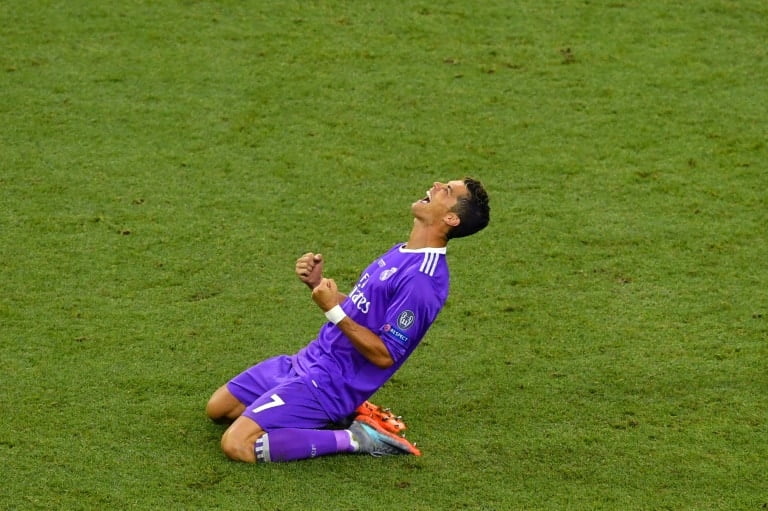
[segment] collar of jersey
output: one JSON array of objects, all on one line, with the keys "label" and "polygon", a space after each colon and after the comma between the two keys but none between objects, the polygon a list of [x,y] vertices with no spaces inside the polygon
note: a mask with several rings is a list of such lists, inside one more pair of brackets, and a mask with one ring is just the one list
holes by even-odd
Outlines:
[{"label": "collar of jersey", "polygon": [[399,247],[399,251],[402,253],[431,253],[446,254],[447,247],[427,247],[419,249],[406,249],[404,244]]}]

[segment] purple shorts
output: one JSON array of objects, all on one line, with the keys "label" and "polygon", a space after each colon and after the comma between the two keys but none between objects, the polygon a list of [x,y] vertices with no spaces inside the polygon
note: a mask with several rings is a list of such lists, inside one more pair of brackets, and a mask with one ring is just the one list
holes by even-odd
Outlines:
[{"label": "purple shorts", "polygon": [[320,429],[332,426],[331,420],[303,379],[294,371],[291,356],[281,355],[266,360],[246,370],[228,382],[227,388],[247,409],[241,414],[253,420],[266,432],[276,429],[287,428]]}]

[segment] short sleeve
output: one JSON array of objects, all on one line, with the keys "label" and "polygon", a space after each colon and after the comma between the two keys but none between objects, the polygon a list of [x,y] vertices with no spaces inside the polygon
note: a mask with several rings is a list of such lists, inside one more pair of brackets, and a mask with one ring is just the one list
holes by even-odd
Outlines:
[{"label": "short sleeve", "polygon": [[409,355],[418,344],[436,318],[442,306],[440,298],[435,290],[431,277],[418,271],[409,275],[405,275],[395,283],[391,301],[387,308],[384,321],[380,328],[379,335],[384,342],[396,363]]}]

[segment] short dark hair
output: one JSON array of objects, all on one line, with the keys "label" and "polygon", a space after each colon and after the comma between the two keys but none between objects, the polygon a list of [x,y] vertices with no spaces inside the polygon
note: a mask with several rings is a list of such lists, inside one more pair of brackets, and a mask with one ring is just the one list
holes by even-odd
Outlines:
[{"label": "short dark hair", "polygon": [[447,239],[459,238],[471,235],[485,228],[489,224],[490,216],[489,197],[481,182],[470,177],[465,177],[463,180],[468,192],[466,196],[459,198],[456,204],[452,209],[460,218],[460,224],[452,228],[447,234]]}]

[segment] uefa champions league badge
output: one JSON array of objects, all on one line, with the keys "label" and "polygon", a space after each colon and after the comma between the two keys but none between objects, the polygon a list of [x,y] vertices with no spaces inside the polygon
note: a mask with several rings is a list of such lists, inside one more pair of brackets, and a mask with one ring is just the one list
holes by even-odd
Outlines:
[{"label": "uefa champions league badge", "polygon": [[399,314],[397,322],[397,326],[401,329],[406,330],[412,326],[415,321],[415,314],[410,310],[405,310]]}]

